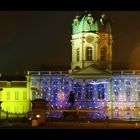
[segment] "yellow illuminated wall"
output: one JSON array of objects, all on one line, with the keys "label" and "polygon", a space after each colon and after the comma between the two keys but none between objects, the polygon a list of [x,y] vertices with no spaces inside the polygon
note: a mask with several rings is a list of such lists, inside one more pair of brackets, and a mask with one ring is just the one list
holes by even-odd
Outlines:
[{"label": "yellow illuminated wall", "polygon": [[3,102],[1,106],[2,106],[2,110],[7,111],[13,113],[27,113],[29,110],[30,106],[29,95],[27,91],[27,87],[6,87],[1,91],[0,92],[0,100]]}]

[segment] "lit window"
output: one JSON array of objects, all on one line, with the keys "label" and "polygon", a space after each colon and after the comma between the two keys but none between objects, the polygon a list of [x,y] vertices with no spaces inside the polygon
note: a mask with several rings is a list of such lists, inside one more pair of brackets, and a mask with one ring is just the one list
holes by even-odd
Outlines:
[{"label": "lit window", "polygon": [[87,60],[92,60],[92,47],[87,47]]},{"label": "lit window", "polygon": [[100,54],[101,53],[100,59],[101,61],[105,61],[105,54],[106,56],[105,48],[101,48],[100,52],[101,50]]},{"label": "lit window", "polygon": [[113,89],[114,93],[117,92],[121,91],[120,90],[119,87],[114,87]]},{"label": "lit window", "polygon": [[11,86],[11,82],[7,82],[7,86]]},{"label": "lit window", "polygon": [[0,92],[0,100],[2,100],[2,92]]},{"label": "lit window", "polygon": [[105,97],[105,89],[103,84],[99,84],[97,88],[98,95],[98,99],[104,99]]},{"label": "lit window", "polygon": [[15,92],[15,100],[18,100],[19,98],[19,93],[17,92]]},{"label": "lit window", "polygon": [[140,91],[138,91],[138,100],[140,103]]},{"label": "lit window", "polygon": [[79,61],[80,55],[80,51],[78,47],[77,49],[77,53],[76,51],[77,54],[76,58],[77,56],[77,61]]},{"label": "lit window", "polygon": [[32,86],[35,86],[36,84],[36,83],[35,79],[32,79]]},{"label": "lit window", "polygon": [[47,86],[47,80],[42,80],[41,83],[42,86]]},{"label": "lit window", "polygon": [[69,82],[67,81],[64,82],[65,85],[69,85]]},{"label": "lit window", "polygon": [[42,92],[43,94],[43,99],[46,99],[48,94],[47,95],[48,91],[48,88],[43,88]]},{"label": "lit window", "polygon": [[6,95],[6,99],[9,100],[10,100],[10,92],[7,92]]},{"label": "lit window", "polygon": [[130,102],[130,97],[132,90],[131,88],[126,88],[126,101],[129,102]]},{"label": "lit window", "polygon": [[55,86],[59,83],[56,81],[54,81],[53,84]]},{"label": "lit window", "polygon": [[115,80],[114,83],[115,85],[119,85],[119,81],[117,80]]},{"label": "lit window", "polygon": [[6,106],[6,111],[10,112],[10,106]]},{"label": "lit window", "polygon": [[137,84],[140,85],[140,81],[138,81]]},{"label": "lit window", "polygon": [[92,99],[94,90],[94,85],[88,84],[86,86],[86,91],[87,95],[86,93],[86,99]]},{"label": "lit window", "polygon": [[25,111],[25,106],[23,106],[23,114]]},{"label": "lit window", "polygon": [[132,88],[128,87],[126,89],[126,93],[129,94],[132,92]]},{"label": "lit window", "polygon": [[33,101],[36,97],[36,92],[34,91],[32,91],[32,99]]},{"label": "lit window", "polygon": [[114,91],[114,95],[115,97],[114,98],[117,103],[118,99],[119,91],[117,90]]},{"label": "lit window", "polygon": [[126,85],[130,85],[132,83],[130,81],[126,81]]},{"label": "lit window", "polygon": [[73,89],[75,94],[76,94],[78,99],[81,98],[81,90],[82,88],[80,84],[78,83],[74,84],[74,85]]},{"label": "lit window", "polygon": [[23,100],[26,100],[27,98],[27,92],[24,91],[23,94]]},{"label": "lit window", "polygon": [[16,106],[14,106],[14,112],[17,113],[18,113],[18,107]]},{"label": "lit window", "polygon": [[126,95],[126,101],[129,102],[130,102],[130,93],[126,93],[129,95]]}]

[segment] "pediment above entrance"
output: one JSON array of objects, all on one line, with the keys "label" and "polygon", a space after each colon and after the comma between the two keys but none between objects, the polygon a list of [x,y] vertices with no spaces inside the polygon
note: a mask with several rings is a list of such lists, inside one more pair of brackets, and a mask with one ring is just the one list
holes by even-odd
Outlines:
[{"label": "pediment above entrance", "polygon": [[102,70],[98,69],[93,66],[89,66],[87,67],[86,67],[82,69],[81,69],[69,74],[69,77],[74,78],[106,78],[111,77],[111,73],[110,73],[107,71]]}]

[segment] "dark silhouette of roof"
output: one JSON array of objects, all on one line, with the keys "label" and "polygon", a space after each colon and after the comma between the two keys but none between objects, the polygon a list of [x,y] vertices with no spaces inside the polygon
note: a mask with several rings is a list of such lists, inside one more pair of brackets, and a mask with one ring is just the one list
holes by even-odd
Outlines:
[{"label": "dark silhouette of roof", "polygon": [[4,75],[3,77],[3,75],[0,77],[0,81],[26,81],[26,77],[25,76],[17,75]]}]

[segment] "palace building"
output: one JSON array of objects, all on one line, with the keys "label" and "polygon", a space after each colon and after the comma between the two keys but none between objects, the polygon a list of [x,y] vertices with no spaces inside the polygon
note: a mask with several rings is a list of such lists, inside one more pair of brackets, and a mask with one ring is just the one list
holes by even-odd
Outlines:
[{"label": "palace building", "polygon": [[[51,108],[58,109],[65,109],[69,108],[68,97],[70,92],[73,91],[75,99],[74,108],[78,104],[79,109],[95,110],[102,111],[108,111],[110,116],[114,117],[127,115],[132,117],[130,113],[124,115],[125,111],[138,111],[140,108],[140,70],[116,70],[112,69],[112,48],[113,40],[112,36],[110,19],[104,14],[100,15],[95,15],[87,12],[80,16],[76,16],[73,20],[72,25],[72,29],[71,44],[72,54],[71,69],[66,71],[27,71],[26,78],[27,82],[0,82],[3,86],[4,90],[0,92],[0,99],[7,101],[2,105],[2,109],[12,112],[26,112],[30,110],[30,101],[35,99],[40,98],[47,100],[50,104]],[[115,112],[119,110],[122,111],[119,115]],[[16,85],[15,89],[13,89],[12,85]],[[135,114],[138,116],[140,114]],[[11,94],[8,93],[11,92]]]},{"label": "palace building", "polygon": [[0,99],[2,102],[1,106],[2,108],[2,116],[5,116],[6,114],[6,112],[13,114],[16,113],[20,114],[27,113],[30,109],[30,100],[31,102],[30,96],[27,91],[27,84],[26,77],[22,76],[1,76],[0,79],[0,85],[1,89],[0,94]]},{"label": "palace building", "polygon": [[112,45],[113,41],[112,37],[110,21],[108,17],[104,14],[100,15],[94,15],[90,13],[84,13],[83,15],[75,17],[72,23],[72,39],[71,37],[72,56],[71,69],[67,71],[27,71],[28,88],[28,92],[32,95],[32,99],[38,98],[36,93],[40,93],[41,97],[45,99],[50,102],[52,108],[68,108],[68,96],[71,90],[75,95],[75,107],[77,102],[79,105],[79,109],[113,110],[113,111],[118,110],[138,110],[140,107],[140,70],[112,70]]}]

